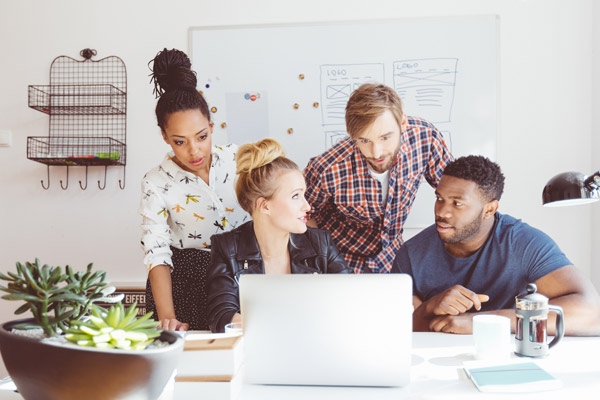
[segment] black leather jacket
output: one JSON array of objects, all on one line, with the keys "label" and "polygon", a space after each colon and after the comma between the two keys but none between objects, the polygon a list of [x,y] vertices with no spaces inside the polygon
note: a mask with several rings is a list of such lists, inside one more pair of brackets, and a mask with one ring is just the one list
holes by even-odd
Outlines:
[{"label": "black leather jacket", "polygon": [[[223,332],[226,324],[230,322],[234,314],[240,311],[238,281],[241,274],[264,274],[264,267],[263,262],[253,228],[253,222],[250,221],[229,232],[212,236],[211,241],[211,262],[208,272],[207,286],[208,304],[208,320],[211,331],[216,332]],[[292,273],[351,273],[343,257],[336,248],[329,232],[309,227],[304,234],[291,234],[291,242],[288,246]]]}]

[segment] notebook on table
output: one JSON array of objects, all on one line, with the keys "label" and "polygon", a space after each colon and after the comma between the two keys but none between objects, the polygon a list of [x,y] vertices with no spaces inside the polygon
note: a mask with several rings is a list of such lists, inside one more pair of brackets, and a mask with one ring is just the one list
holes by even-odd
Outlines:
[{"label": "notebook on table", "polygon": [[410,382],[409,371],[411,359],[412,323],[412,279],[406,274],[348,275],[339,274],[323,275],[243,275],[240,280],[240,292],[241,310],[244,328],[244,363],[247,383],[268,384],[357,386],[404,386]]}]

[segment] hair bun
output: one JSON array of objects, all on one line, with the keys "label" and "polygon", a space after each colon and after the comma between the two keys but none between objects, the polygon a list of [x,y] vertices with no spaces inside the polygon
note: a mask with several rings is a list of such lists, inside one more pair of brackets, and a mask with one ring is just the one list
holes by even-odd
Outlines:
[{"label": "hair bun", "polygon": [[243,145],[239,147],[236,157],[237,169],[236,174],[250,173],[254,170],[269,164],[279,157],[284,157],[285,153],[281,145],[274,139],[267,138],[257,142]]},{"label": "hair bun", "polygon": [[151,80],[154,82],[155,88],[154,90],[157,97],[170,90],[187,88],[196,89],[197,81],[196,74],[191,68],[191,62],[188,56],[182,51],[175,49],[169,50],[165,48],[156,55],[154,59],[150,62],[152,66]]}]

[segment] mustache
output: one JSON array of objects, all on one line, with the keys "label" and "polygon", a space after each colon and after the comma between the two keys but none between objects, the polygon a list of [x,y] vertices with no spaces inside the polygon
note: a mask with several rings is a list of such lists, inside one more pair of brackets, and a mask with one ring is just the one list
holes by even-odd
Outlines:
[{"label": "mustache", "polygon": [[436,223],[440,222],[445,224],[452,225],[450,224],[444,219],[440,217],[436,217],[435,220]]},{"label": "mustache", "polygon": [[392,155],[390,154],[385,154],[378,158],[368,157],[367,160],[375,161],[378,160],[384,159]]}]

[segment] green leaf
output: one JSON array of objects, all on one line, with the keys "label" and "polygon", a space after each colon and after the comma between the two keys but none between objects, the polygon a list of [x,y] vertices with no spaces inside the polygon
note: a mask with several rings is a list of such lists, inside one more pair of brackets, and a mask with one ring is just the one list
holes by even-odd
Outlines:
[{"label": "green leaf", "polygon": [[102,334],[94,335],[92,338],[92,339],[96,344],[101,343],[103,343],[111,341],[111,337],[110,334],[106,333]]},{"label": "green leaf", "polygon": [[68,265],[64,268],[66,268],[66,270],[69,280],[72,282],[76,281],[74,273],[72,268]]},{"label": "green leaf", "polygon": [[28,323],[21,323],[23,324],[14,325],[13,328],[15,329],[24,330],[35,329],[39,329],[43,328],[38,324]]},{"label": "green leaf", "polygon": [[29,303],[26,303],[22,305],[14,311],[14,314],[18,315],[30,310],[31,308]]},{"label": "green leaf", "polygon": [[56,302],[61,301],[83,302],[87,300],[85,296],[66,292],[68,293],[57,294],[59,295],[54,295],[50,297],[50,301]]},{"label": "green leaf", "polygon": [[122,329],[128,330],[139,329],[137,328],[142,329],[155,326],[159,323],[158,322],[153,320],[149,321],[151,314],[152,313],[148,313],[133,321],[125,327]]},{"label": "green leaf", "polygon": [[64,276],[62,274],[61,268],[57,266],[54,270],[53,269],[49,278],[49,283],[53,286],[60,282],[64,280]]},{"label": "green leaf", "polygon": [[23,270],[25,278],[29,286],[31,286],[34,290],[38,292],[43,293],[44,291],[37,283],[32,273],[29,268],[24,268]]},{"label": "green leaf", "polygon": [[98,318],[103,319],[105,314],[106,314],[107,310],[104,308],[95,304],[92,304],[91,307],[91,311],[92,315]]},{"label": "green leaf", "polygon": [[89,316],[90,323],[91,322],[99,329],[106,327],[108,327],[108,324],[100,317],[94,316],[96,315],[93,315]]},{"label": "green leaf", "polygon": [[127,326],[136,316],[138,311],[137,306],[137,302],[134,302],[127,310],[122,320],[119,324],[118,328],[123,328]]},{"label": "green leaf", "polygon": [[49,267],[48,265],[44,265],[39,272],[41,279],[40,283],[43,288],[45,289],[49,289],[48,285],[49,281],[50,274],[49,271]]},{"label": "green leaf", "polygon": [[25,293],[13,293],[15,294],[10,294],[4,295],[0,298],[8,300],[29,301],[38,302],[43,301],[39,297]]},{"label": "green leaf", "polygon": [[120,302],[124,298],[124,294],[122,293],[117,295],[108,297],[100,297],[93,300],[100,302],[112,303],[116,303]]},{"label": "green leaf", "polygon": [[8,275],[12,278],[13,278],[14,281],[21,281],[22,279],[22,277],[13,273],[9,271],[8,270]]},{"label": "green leaf", "polygon": [[133,345],[132,348],[134,350],[142,350],[146,348],[149,345],[154,342],[154,339],[150,339],[150,340],[142,342],[139,342]]},{"label": "green leaf", "polygon": [[101,293],[106,296],[110,295],[116,291],[116,290],[115,286],[106,286],[100,289]]},{"label": "green leaf", "polygon": [[75,333],[69,332],[64,335],[66,339],[72,342],[76,343],[81,340],[89,340],[89,336],[85,334]]},{"label": "green leaf", "polygon": [[59,314],[59,315],[52,319],[52,322],[56,324],[67,320],[71,318],[75,312],[75,310],[68,310],[70,311],[63,312]]}]

